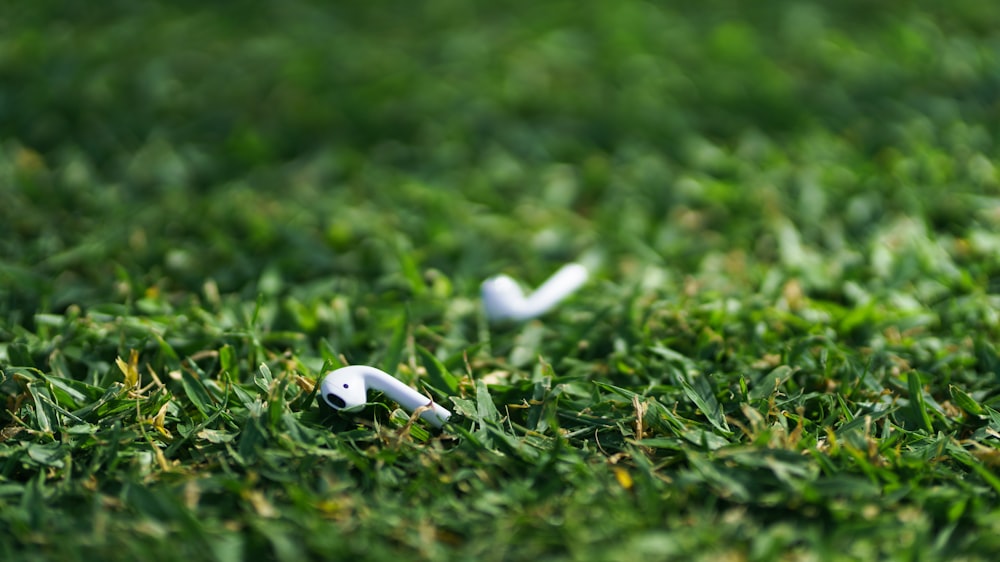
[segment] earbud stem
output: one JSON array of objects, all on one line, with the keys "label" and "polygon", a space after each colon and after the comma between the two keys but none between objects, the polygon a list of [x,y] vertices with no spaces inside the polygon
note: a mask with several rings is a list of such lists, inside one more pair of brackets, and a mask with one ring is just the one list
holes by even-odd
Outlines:
[{"label": "earbud stem", "polygon": [[586,282],[588,275],[586,268],[578,263],[571,263],[564,266],[551,276],[528,297],[525,306],[525,314],[539,315],[547,311],[560,301],[570,295]]},{"label": "earbud stem", "polygon": [[406,385],[397,379],[385,373],[378,372],[385,376],[370,374],[366,377],[367,386],[372,389],[381,391],[394,400],[403,408],[411,412],[425,406],[430,406],[431,409],[422,412],[421,417],[436,427],[441,427],[451,414],[448,410],[433,401],[427,396]]}]

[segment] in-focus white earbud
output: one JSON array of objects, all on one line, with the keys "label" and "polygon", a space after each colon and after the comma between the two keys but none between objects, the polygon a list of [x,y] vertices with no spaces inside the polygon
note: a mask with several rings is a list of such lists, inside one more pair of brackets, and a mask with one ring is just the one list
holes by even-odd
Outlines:
[{"label": "in-focus white earbud", "polygon": [[397,402],[403,408],[410,412],[424,406],[431,407],[421,413],[421,417],[436,427],[440,427],[451,416],[451,412],[382,370],[370,366],[356,365],[333,370],[325,376],[321,384],[320,392],[323,399],[334,410],[351,410],[359,408],[367,403],[367,389],[380,390],[389,398]]},{"label": "in-focus white earbud", "polygon": [[545,313],[584,284],[588,277],[588,271],[582,264],[571,263],[562,267],[548,279],[530,296],[526,296],[515,280],[505,275],[499,275],[486,280],[481,287],[481,295],[486,315],[490,321],[512,320],[521,321],[537,317]]}]

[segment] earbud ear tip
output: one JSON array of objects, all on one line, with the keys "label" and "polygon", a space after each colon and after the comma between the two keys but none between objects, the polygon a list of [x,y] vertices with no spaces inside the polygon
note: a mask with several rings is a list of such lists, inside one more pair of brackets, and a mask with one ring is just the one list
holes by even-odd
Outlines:
[{"label": "earbud ear tip", "polygon": [[484,298],[503,298],[518,297],[523,298],[523,292],[520,286],[511,277],[504,275],[499,275],[488,279],[481,284],[481,293]]},{"label": "earbud ear tip", "polygon": [[519,285],[511,278],[505,275],[498,275],[483,282],[481,286],[481,295],[484,311],[490,320],[495,321],[514,318],[518,307],[523,307],[525,297]]},{"label": "earbud ear tip", "polygon": [[345,367],[330,372],[322,379],[319,394],[323,401],[334,410],[346,411],[363,406],[367,401],[367,389],[362,376],[355,367]]}]

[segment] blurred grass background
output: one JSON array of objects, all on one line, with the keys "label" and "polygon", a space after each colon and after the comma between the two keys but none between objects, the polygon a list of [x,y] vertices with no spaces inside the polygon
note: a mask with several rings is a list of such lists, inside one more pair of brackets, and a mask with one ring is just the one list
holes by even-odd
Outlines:
[{"label": "blurred grass background", "polygon": [[[981,415],[995,396],[1000,204],[1000,4],[975,0],[927,1],[619,2],[576,1],[471,3],[455,1],[348,3],[285,1],[75,3],[43,0],[0,7],[0,363],[105,387],[117,374],[113,359],[140,348],[158,369],[200,351],[234,345],[242,374],[291,354],[309,376],[329,354],[390,361],[400,317],[449,369],[460,370],[463,351],[477,357],[476,377],[495,367],[469,311],[482,278],[504,270],[534,285],[566,260],[581,258],[594,267],[598,285],[576,308],[596,310],[566,334],[533,326],[486,341],[511,369],[529,371],[540,354],[561,369],[643,392],[661,383],[656,345],[669,345],[731,378],[713,389],[720,398],[755,361],[796,358],[781,342],[799,336],[804,350],[822,336],[856,370],[871,368],[893,393],[913,390],[892,357],[904,357],[943,402],[952,383],[968,390]],[[134,501],[198,537],[173,488],[136,499],[102,480],[95,485],[70,468],[40,461],[35,445],[55,440],[51,433],[7,441],[0,495],[28,512],[43,494],[33,470],[67,483],[51,502],[66,511],[77,502]],[[808,520],[793,504],[755,496],[733,502],[765,513],[722,527],[744,557],[765,559],[785,546],[806,543],[832,556],[867,510],[837,504],[829,521],[797,531],[769,525],[776,505]],[[689,544],[653,534],[665,506],[625,513],[620,496],[594,511],[618,514],[608,528],[636,539],[621,553],[694,552],[716,529],[715,502],[692,492],[691,499],[666,502],[700,523]],[[982,471],[960,468],[946,476],[916,476],[932,521],[909,543],[914,560],[930,541],[946,553],[950,503],[980,501],[973,528],[996,513],[995,487],[963,487],[963,477],[988,479]],[[195,515],[247,524],[277,559],[327,552],[328,544],[288,547],[330,516],[272,478],[277,497],[303,511],[272,529],[221,500]],[[530,517],[493,506],[511,537],[526,532],[523,556],[587,553],[586,524],[569,517],[565,537],[531,534]],[[591,486],[612,478],[582,461],[576,473],[555,475],[554,488],[589,491],[564,503],[548,487],[531,506],[542,518],[597,501]],[[401,485],[367,473],[360,481],[382,499],[373,516],[336,529],[384,539],[375,520],[397,510],[440,521],[408,501]],[[922,473],[915,463],[871,476],[886,513],[906,519],[886,481]],[[678,462],[709,475],[683,489],[719,484],[697,453],[642,468],[660,475]],[[885,523],[853,554],[880,552],[877,543],[905,544],[906,527]],[[462,556],[490,553],[489,536],[469,532],[470,539],[442,534]],[[378,552],[448,555],[398,538]],[[933,427],[959,440],[973,430],[941,414]],[[988,552],[996,542],[974,532],[964,544],[971,556]],[[489,464],[471,453],[447,466],[459,472]],[[497,485],[500,495],[529,502],[531,488]],[[33,523],[10,516],[13,529],[56,525],[38,514]],[[494,391],[512,404],[525,397],[502,384]],[[219,467],[194,465],[189,474],[217,478]],[[831,463],[853,475],[863,470],[840,457]],[[10,377],[0,388],[12,400],[21,395]],[[606,557],[614,558],[611,538],[595,537]],[[809,390],[812,378],[795,376],[790,383]],[[863,401],[845,390],[843,408]],[[92,467],[118,466],[98,454]],[[338,488],[343,505],[361,500]],[[185,463],[199,455],[173,448]],[[575,451],[589,460],[593,443]],[[829,543],[818,529],[835,526]],[[82,518],[66,528],[90,529]]]},{"label": "blurred grass background", "polygon": [[1000,83],[995,26],[999,10],[970,0],[939,8],[932,2],[778,2],[752,7],[733,2],[681,3],[502,3],[488,7],[441,0],[420,5],[328,6],[324,3],[233,2],[207,9],[187,3],[112,3],[96,9],[56,1],[8,7],[3,19],[2,94],[4,205],[3,255],[18,263],[45,262],[25,274],[21,293],[38,298],[39,278],[56,308],[78,299],[50,286],[61,277],[81,291],[75,275],[111,279],[113,263],[188,287],[210,276],[228,290],[242,289],[268,261],[295,278],[385,269],[382,245],[396,234],[408,241],[420,264],[478,275],[508,261],[531,264],[547,249],[558,259],[593,246],[616,256],[633,255],[638,247],[684,271],[696,268],[706,253],[738,249],[771,260],[768,236],[777,216],[789,218],[809,243],[821,246],[859,240],[896,214],[925,217],[934,228],[960,235],[997,182],[994,162]]}]

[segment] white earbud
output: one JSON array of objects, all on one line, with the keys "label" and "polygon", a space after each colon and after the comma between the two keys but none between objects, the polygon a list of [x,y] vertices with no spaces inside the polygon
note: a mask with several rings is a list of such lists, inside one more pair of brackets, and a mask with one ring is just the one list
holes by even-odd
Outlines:
[{"label": "white earbud", "polygon": [[516,281],[505,275],[496,276],[484,281],[481,287],[481,295],[487,317],[492,321],[509,320],[527,320],[544,314],[584,284],[588,277],[588,271],[582,264],[571,263],[562,267],[529,296],[525,295]]},{"label": "white earbud", "polygon": [[370,366],[356,365],[333,370],[325,376],[321,384],[320,392],[324,401],[335,410],[350,410],[358,408],[367,403],[367,389],[379,390],[408,411],[412,412],[425,405],[431,408],[421,413],[421,417],[436,427],[440,427],[451,416],[451,412],[437,404],[433,400],[401,382],[382,370]]}]

